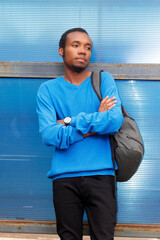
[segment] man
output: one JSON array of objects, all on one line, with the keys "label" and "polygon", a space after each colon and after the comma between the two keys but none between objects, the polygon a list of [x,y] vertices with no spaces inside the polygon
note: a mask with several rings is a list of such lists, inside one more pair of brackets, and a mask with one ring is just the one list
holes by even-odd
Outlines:
[{"label": "man", "polygon": [[92,240],[111,240],[114,236],[114,229],[116,221],[116,200],[114,192],[114,175],[109,138],[109,134],[112,134],[118,131],[122,124],[123,120],[120,101],[114,80],[110,74],[103,72],[102,76],[101,91],[103,99],[100,103],[91,85],[91,72],[86,70],[91,58],[92,46],[92,42],[88,34],[84,29],[78,28],[67,30],[62,36],[59,43],[59,53],[63,59],[65,71],[65,75],[52,80],[47,81],[40,86],[37,97],[37,101],[38,105],[37,109],[42,137],[46,145],[50,145],[55,147],[55,152],[52,161],[52,167],[47,176],[53,180],[53,198],[57,223],[57,232],[62,240],[82,240],[82,222],[84,210],[86,210]]}]

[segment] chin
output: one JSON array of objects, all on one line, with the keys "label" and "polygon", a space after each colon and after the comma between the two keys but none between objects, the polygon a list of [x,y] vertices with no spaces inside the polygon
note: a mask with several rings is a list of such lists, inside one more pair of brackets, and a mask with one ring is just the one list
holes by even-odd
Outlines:
[{"label": "chin", "polygon": [[73,71],[79,73],[83,72],[88,66],[88,64],[84,65],[83,64],[81,65],[82,64],[77,65],[79,64],[75,65],[77,64],[73,65],[70,65],[66,63],[65,63],[68,68]]},{"label": "chin", "polygon": [[81,64],[77,65],[72,65],[72,70],[74,70],[74,71],[79,73],[83,71],[87,68],[89,64],[86,64],[82,65],[84,64]]},{"label": "chin", "polygon": [[72,68],[75,72],[80,73],[86,69],[86,67],[78,66],[73,66]]}]

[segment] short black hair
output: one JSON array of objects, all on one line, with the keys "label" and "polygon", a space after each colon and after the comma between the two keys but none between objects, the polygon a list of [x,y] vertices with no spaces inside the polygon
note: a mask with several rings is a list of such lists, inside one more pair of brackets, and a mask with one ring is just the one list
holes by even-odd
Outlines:
[{"label": "short black hair", "polygon": [[87,34],[88,35],[87,31],[85,29],[81,28],[74,28],[70,29],[63,33],[60,39],[59,43],[59,47],[62,47],[64,49],[65,48],[66,38],[69,33],[74,32],[82,32]]}]

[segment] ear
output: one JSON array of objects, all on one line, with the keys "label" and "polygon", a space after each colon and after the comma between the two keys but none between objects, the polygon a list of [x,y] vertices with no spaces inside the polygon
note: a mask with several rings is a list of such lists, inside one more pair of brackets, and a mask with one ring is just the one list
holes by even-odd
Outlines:
[{"label": "ear", "polygon": [[59,55],[63,57],[64,53],[64,49],[61,47],[59,47],[59,51],[58,49]]}]

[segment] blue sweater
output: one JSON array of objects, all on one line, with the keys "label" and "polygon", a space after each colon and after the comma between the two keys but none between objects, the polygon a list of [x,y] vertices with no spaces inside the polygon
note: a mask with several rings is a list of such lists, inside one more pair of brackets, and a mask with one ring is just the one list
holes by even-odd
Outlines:
[{"label": "blue sweater", "polygon": [[[112,96],[116,97],[117,103],[113,108],[105,112],[98,112],[100,104],[99,100],[94,91],[91,85],[91,77],[88,78],[78,86],[68,82],[61,76],[55,79],[47,81],[40,86],[37,96],[37,111],[39,119],[40,132],[41,132],[43,141],[47,145],[55,147],[55,152],[52,161],[51,169],[48,173],[48,177],[54,180],[58,178],[67,177],[87,176],[96,175],[114,175],[109,138],[109,134],[113,134],[119,130],[123,122],[123,118],[121,110],[121,104],[116,85],[112,76],[108,73],[102,72],[101,94],[102,92],[102,98],[107,96],[112,97]],[[57,120],[63,119],[69,116],[72,118],[70,126],[65,126],[59,123],[56,123]],[[82,135],[89,132],[95,132],[97,133],[84,139]]]}]

